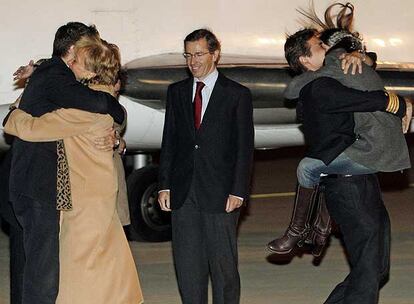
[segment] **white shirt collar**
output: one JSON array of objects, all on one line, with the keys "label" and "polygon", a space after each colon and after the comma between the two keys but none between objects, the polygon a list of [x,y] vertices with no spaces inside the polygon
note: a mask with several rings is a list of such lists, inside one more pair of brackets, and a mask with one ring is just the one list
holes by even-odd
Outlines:
[{"label": "white shirt collar", "polygon": [[216,80],[217,82],[218,76],[219,74],[217,69],[216,68],[202,80],[198,79],[199,78],[194,77],[194,84],[199,81],[203,82],[205,85],[206,86],[211,89],[212,88],[214,87]]}]

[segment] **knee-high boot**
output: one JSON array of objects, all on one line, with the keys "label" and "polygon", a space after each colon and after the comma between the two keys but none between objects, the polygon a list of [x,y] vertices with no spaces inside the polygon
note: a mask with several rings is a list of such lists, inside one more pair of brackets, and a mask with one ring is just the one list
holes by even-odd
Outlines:
[{"label": "knee-high boot", "polygon": [[302,246],[311,228],[310,223],[315,196],[316,192],[310,188],[305,188],[298,185],[291,220],[289,226],[282,237],[276,239],[268,243],[268,249],[279,254],[289,254],[296,245]]},{"label": "knee-high boot", "polygon": [[325,247],[331,232],[331,218],[329,214],[328,210],[326,206],[325,193],[322,191],[318,191],[316,203],[316,213],[314,217],[312,226],[312,230],[309,234],[305,242],[313,245],[312,253],[315,257],[319,257],[322,253]]}]

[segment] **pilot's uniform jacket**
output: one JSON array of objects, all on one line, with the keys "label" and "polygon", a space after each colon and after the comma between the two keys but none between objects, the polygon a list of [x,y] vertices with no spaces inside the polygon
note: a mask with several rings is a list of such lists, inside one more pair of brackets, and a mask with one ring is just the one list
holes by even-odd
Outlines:
[{"label": "pilot's uniform jacket", "polygon": [[405,102],[399,96],[394,107],[389,108],[389,98],[387,93],[383,91],[364,92],[346,87],[333,78],[321,77],[307,84],[300,92],[300,101],[303,106],[303,122],[305,141],[308,146],[306,156],[322,160],[325,164],[329,164],[333,160],[343,151],[354,143],[356,139],[354,131],[355,123],[354,124],[353,112],[365,112],[384,111],[388,110],[397,116],[401,118],[405,115]]},{"label": "pilot's uniform jacket", "polygon": [[[321,182],[326,198],[326,204],[330,214],[341,230],[351,266],[351,272],[342,283],[338,284],[325,303],[335,303],[342,302],[360,304],[377,303],[379,286],[389,271],[390,226],[388,214],[382,200],[378,180],[374,174],[345,177],[329,176]],[[388,111],[399,117],[403,117],[406,111],[405,102],[402,98],[381,91],[363,92],[346,87],[333,78],[321,77],[304,86],[300,93],[300,100],[303,104],[304,132],[308,147],[307,156],[320,159],[327,165],[355,141],[353,112]]]},{"label": "pilot's uniform jacket", "polygon": [[[387,172],[399,171],[410,167],[410,160],[407,146],[405,138],[402,132],[401,122],[400,118],[392,114],[380,111],[374,112],[355,112],[354,116],[356,140],[344,151],[346,155],[356,162],[364,166],[378,171]],[[342,49],[336,49],[326,53],[325,63],[324,67],[315,72],[309,71],[302,74],[294,78],[288,86],[284,94],[287,99],[295,99],[299,97],[299,92],[306,84],[319,77],[330,77],[335,79],[345,86],[363,91],[368,91],[383,90],[384,86],[383,81],[375,71],[367,65],[364,65],[362,74],[357,73],[354,75],[343,73],[339,56],[345,51]]]}]

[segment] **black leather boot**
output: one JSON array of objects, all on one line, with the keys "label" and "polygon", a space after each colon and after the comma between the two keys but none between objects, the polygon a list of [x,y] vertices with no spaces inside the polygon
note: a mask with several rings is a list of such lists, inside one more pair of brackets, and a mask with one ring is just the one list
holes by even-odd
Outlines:
[{"label": "black leather boot", "polygon": [[272,241],[267,245],[268,249],[278,254],[289,254],[296,245],[301,247],[306,239],[308,234],[310,231],[310,221],[316,192],[310,188],[305,188],[298,185],[292,216],[289,226],[283,236]]},{"label": "black leather boot", "polygon": [[325,195],[323,191],[318,191],[317,199],[316,204],[316,214],[315,214],[312,226],[312,230],[309,234],[305,242],[309,244],[313,245],[312,254],[313,256],[318,257],[321,255],[328,241],[331,231],[331,218],[327,209],[326,204]]}]

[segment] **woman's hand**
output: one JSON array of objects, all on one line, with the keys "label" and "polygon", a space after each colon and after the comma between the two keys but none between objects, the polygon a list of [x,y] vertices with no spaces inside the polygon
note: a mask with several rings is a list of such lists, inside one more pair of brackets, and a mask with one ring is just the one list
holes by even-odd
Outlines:
[{"label": "woman's hand", "polygon": [[354,76],[358,68],[359,75],[360,73],[361,75],[362,71],[363,62],[366,60],[367,56],[364,54],[355,51],[351,53],[345,53],[343,54],[338,58],[342,60],[341,65],[345,75],[346,74],[348,73],[350,67],[352,66],[351,73]]},{"label": "woman's hand", "polygon": [[34,71],[35,68],[33,60],[30,60],[29,64],[25,66],[20,66],[13,74],[14,77],[13,80],[17,80],[26,79],[30,77]]},{"label": "woman's hand", "polygon": [[113,128],[109,128],[111,129],[106,130],[102,136],[98,137],[95,138],[93,142],[96,149],[103,151],[113,151],[115,146],[117,146],[116,149],[119,145],[119,138],[116,137],[116,133]]}]

